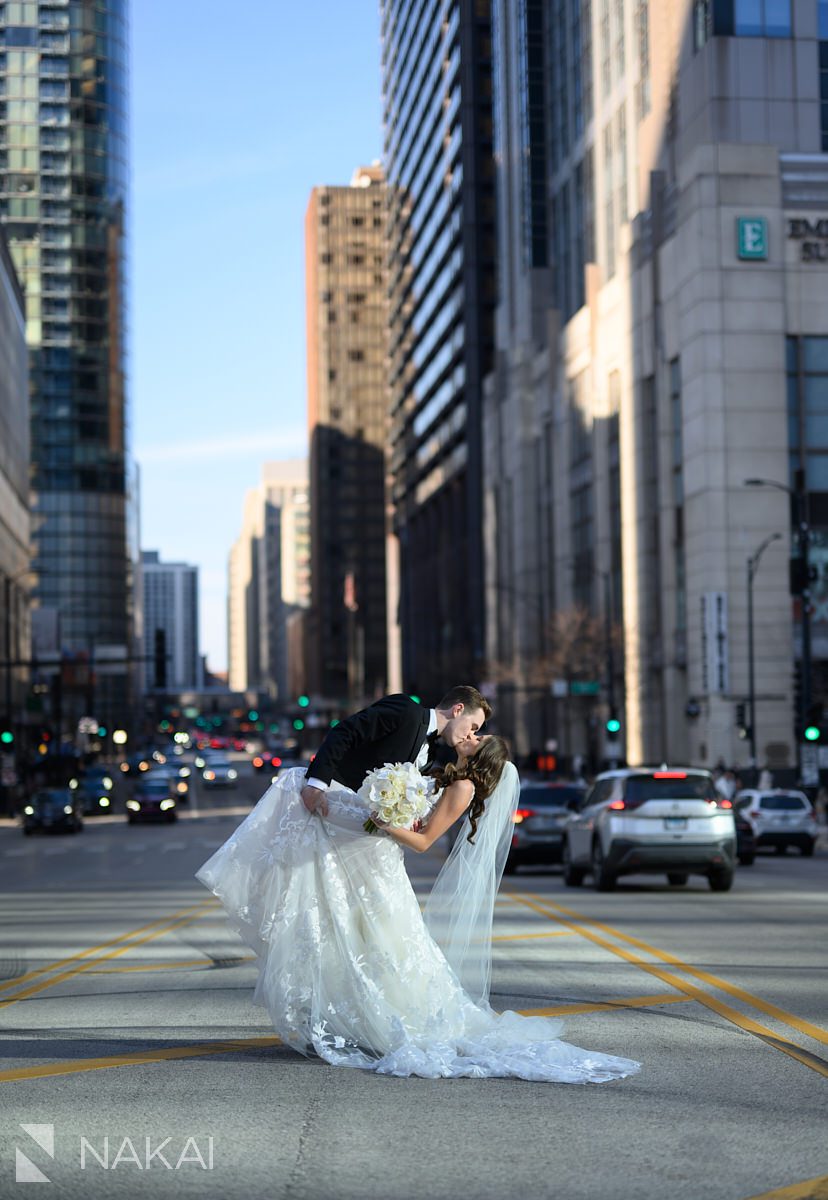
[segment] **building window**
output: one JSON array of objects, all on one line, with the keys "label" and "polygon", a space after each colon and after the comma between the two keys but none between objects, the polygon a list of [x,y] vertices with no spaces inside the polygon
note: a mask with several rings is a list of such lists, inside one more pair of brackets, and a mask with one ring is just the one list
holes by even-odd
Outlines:
[{"label": "building window", "polygon": [[[708,0],[712,7],[712,34],[723,36],[767,37],[788,38],[792,33],[790,0]],[[708,30],[711,23],[709,11],[707,17]]]},{"label": "building window", "polygon": [[821,148],[823,152],[828,151],[828,0],[820,6],[820,22],[819,26],[820,40],[818,44],[819,68],[821,131]]},{"label": "building window", "polygon": [[639,80],[636,86],[637,116],[639,121],[649,113],[651,105],[650,94],[650,60],[649,37],[649,0],[638,0],[635,11],[635,23],[638,53]]},{"label": "building window", "polygon": [[[790,465],[790,480],[793,487],[796,469],[804,468],[808,492],[828,493],[828,337],[789,337],[787,341],[787,367]],[[826,517],[818,522],[828,524],[828,505],[826,505]]]},{"label": "building window", "polygon": [[325,252],[320,255],[320,262],[324,265],[328,265],[332,264],[333,260],[333,256],[330,252]]},{"label": "building window", "polygon": [[352,362],[360,362],[364,361],[364,352],[360,349],[352,349],[348,351],[348,359]]}]

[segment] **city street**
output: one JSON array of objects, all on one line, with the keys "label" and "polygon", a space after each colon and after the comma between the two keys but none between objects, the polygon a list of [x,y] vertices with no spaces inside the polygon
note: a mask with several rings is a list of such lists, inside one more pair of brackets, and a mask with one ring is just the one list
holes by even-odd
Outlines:
[{"label": "city street", "polygon": [[[604,1085],[571,1086],[500,1080],[399,1079],[340,1069],[294,1054],[275,1039],[264,1009],[251,1006],[254,963],[193,873],[241,819],[269,782],[244,765],[239,788],[207,794],[197,790],[176,824],[128,827],[121,814],[87,820],[82,835],[25,838],[11,821],[0,822],[3,954],[0,1006],[5,1048],[0,1068],[3,1108],[0,1197],[15,1195],[15,1168],[40,1170],[63,1197],[211,1196],[367,1200],[514,1196],[568,1200],[746,1200],[828,1174],[824,1121],[828,1055],[824,990],[828,965],[824,843],[813,858],[760,855],[752,868],[739,868],[733,892],[714,895],[701,877],[671,889],[663,877],[630,877],[611,895],[564,887],[558,868],[525,870],[506,878],[498,903],[492,1001],[496,1008],[563,1015],[567,1041],[642,1061],[637,1077]],[[416,891],[425,893],[443,857],[431,851],[408,862]],[[824,1182],[810,1190],[784,1190],[780,1196],[825,1196]]]}]

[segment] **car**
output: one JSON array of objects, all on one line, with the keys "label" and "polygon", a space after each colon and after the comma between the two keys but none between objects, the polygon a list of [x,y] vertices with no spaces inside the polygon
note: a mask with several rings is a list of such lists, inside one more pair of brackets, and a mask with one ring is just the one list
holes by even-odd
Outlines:
[{"label": "car", "polygon": [[731,801],[717,795],[711,773],[700,768],[663,766],[619,769],[598,774],[579,811],[571,816],[566,826],[563,849],[564,881],[568,886],[579,886],[588,873],[597,891],[611,891],[620,876],[642,872],[665,872],[671,886],[684,885],[690,874],[705,874],[713,891],[727,891],[732,887],[736,854],[736,832]]},{"label": "car", "polygon": [[132,795],[126,802],[128,824],[132,824],[144,820],[164,820],[171,823],[177,820],[176,799],[168,779],[150,775],[139,781]]},{"label": "car", "polygon": [[514,873],[520,865],[532,863],[561,863],[564,829],[571,813],[581,806],[587,789],[584,784],[547,781],[524,781],[521,785],[518,807],[514,815],[515,826],[510,849],[505,868],[505,873]]},{"label": "car", "polygon": [[113,801],[114,776],[110,768],[106,766],[93,765],[88,767],[78,776],[70,781],[70,788],[78,794],[84,815],[106,814],[112,811]]},{"label": "car", "polygon": [[236,770],[229,761],[223,758],[212,758],[207,760],[201,774],[202,782],[206,788],[219,787],[236,787],[238,774]]},{"label": "car", "polygon": [[169,763],[154,767],[149,778],[157,780],[164,780],[179,803],[189,803],[190,782],[192,773],[191,768],[185,764]]},{"label": "car", "polygon": [[750,866],[754,864],[756,851],[756,841],[753,829],[750,823],[741,811],[734,806],[733,810],[736,833],[736,853],[739,864],[743,866]]},{"label": "car", "polygon": [[128,775],[144,774],[150,770],[152,766],[152,759],[150,751],[130,753],[120,764],[120,769],[123,774]]},{"label": "car", "polygon": [[283,764],[283,760],[275,751],[267,750],[262,750],[253,756],[252,761],[252,765],[257,772],[268,771],[274,776]]},{"label": "car", "polygon": [[804,857],[813,855],[818,836],[818,827],[815,813],[811,802],[803,792],[792,789],[745,789],[737,793],[734,802],[737,811],[750,825],[754,835],[757,849],[772,847],[777,854],[784,854],[790,845],[797,848]]},{"label": "car", "polygon": [[82,803],[76,789],[64,788],[56,788],[36,791],[22,810],[22,828],[24,835],[28,836],[38,831],[44,832],[64,832],[77,833],[83,829],[82,810]]}]

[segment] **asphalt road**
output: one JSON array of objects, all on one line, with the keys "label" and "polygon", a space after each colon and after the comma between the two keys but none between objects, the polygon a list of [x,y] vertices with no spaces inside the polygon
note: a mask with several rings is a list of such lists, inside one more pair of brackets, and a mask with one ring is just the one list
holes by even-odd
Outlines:
[{"label": "asphalt road", "polygon": [[[267,1197],[271,1200],[450,1200],[460,1197],[574,1200],[745,1200],[771,1192],[790,1198],[828,1196],[826,977],[828,966],[826,849],[813,858],[760,856],[752,868],[740,868],[731,894],[712,894],[702,879],[676,890],[660,878],[632,877],[610,895],[564,888],[557,869],[525,871],[507,879],[498,904],[492,1001],[495,1007],[564,1014],[567,1041],[641,1060],[642,1072],[629,1080],[587,1087],[514,1081],[393,1079],[334,1067],[296,1055],[275,1041],[264,1010],[250,1004],[255,968],[214,901],[192,874],[229,833],[268,783],[245,772],[236,792],[196,794],[176,825],[128,827],[120,814],[88,820],[81,835],[25,838],[10,822],[0,822],[0,920],[2,924],[0,1198],[18,1194],[17,1175],[50,1179],[61,1197]],[[442,859],[436,851],[408,863],[417,890],[426,891]]]}]

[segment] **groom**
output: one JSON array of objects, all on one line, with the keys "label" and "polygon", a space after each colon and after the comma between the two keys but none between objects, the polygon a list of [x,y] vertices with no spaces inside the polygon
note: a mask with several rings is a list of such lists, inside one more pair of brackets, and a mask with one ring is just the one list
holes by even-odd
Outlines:
[{"label": "groom", "polygon": [[449,690],[434,709],[427,709],[404,694],[389,695],[342,721],[327,734],[306,775],[307,781],[300,795],[307,810],[327,817],[328,807],[325,793],[334,780],[357,792],[368,772],[389,762],[414,762],[424,770],[435,757],[436,743],[441,742],[452,751],[471,734],[479,733],[492,710],[484,696],[474,687],[462,685]]}]

